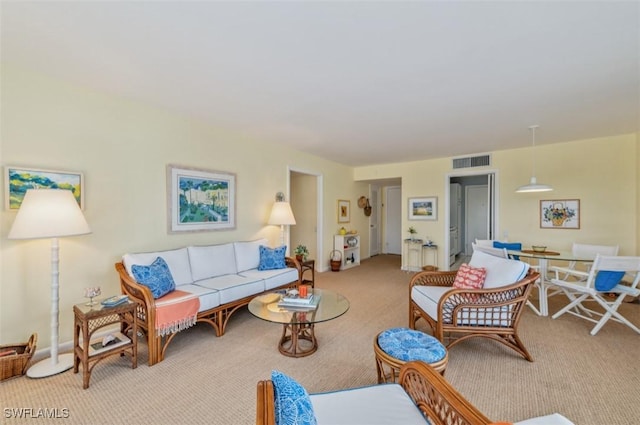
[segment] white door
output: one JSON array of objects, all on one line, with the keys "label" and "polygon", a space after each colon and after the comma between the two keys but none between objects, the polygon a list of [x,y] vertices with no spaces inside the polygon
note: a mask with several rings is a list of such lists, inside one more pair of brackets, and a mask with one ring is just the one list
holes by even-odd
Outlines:
[{"label": "white door", "polygon": [[465,201],[466,208],[465,221],[466,235],[465,252],[469,254],[472,253],[471,243],[477,239],[488,239],[488,210],[488,185],[474,185],[472,186],[466,186]]},{"label": "white door", "polygon": [[386,253],[400,255],[402,254],[401,209],[401,186],[386,187],[385,218],[385,239]]},{"label": "white door", "polygon": [[378,199],[379,189],[377,186],[371,186],[370,193],[369,204],[372,208],[371,209],[371,215],[369,216],[370,234],[370,256],[378,255],[380,252],[380,233],[379,216],[380,218],[379,209],[379,203]]}]

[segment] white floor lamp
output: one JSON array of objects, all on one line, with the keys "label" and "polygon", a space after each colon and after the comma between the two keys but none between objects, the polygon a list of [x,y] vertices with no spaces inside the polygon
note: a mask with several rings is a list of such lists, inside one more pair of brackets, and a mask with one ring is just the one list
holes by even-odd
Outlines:
[{"label": "white floor lamp", "polygon": [[60,373],[73,367],[73,353],[58,355],[59,323],[59,250],[58,237],[81,235],[92,233],[76,200],[71,191],[58,189],[30,189],[26,193],[8,236],[9,239],[32,239],[51,238],[51,337],[50,358],[42,360],[29,368],[26,375],[32,378],[42,378]]}]

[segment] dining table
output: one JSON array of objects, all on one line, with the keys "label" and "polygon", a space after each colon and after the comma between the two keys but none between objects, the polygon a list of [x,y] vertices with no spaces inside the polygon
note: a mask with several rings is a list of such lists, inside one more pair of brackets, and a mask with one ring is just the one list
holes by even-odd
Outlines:
[{"label": "dining table", "polygon": [[537,309],[532,302],[528,301],[527,305],[539,316],[549,316],[548,305],[548,298],[553,295],[557,294],[558,292],[549,293],[549,290],[552,285],[548,276],[549,266],[549,261],[582,262],[588,263],[594,261],[596,255],[579,255],[575,254],[570,250],[553,250],[537,251],[524,249],[522,250],[506,250],[511,258],[526,258],[530,260],[537,260],[537,264],[540,277],[535,283],[539,291],[539,303]]}]

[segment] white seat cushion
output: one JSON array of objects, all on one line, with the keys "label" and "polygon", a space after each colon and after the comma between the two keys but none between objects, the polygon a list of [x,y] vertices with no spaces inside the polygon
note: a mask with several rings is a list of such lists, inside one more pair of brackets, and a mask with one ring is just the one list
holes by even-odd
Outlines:
[{"label": "white seat cushion", "polygon": [[480,251],[474,251],[471,259],[468,264],[473,267],[483,267],[487,270],[487,274],[485,280],[483,288],[486,289],[496,288],[512,284],[524,278],[527,274],[529,267],[527,263],[521,261],[497,257]]},{"label": "white seat cushion", "polygon": [[391,424],[414,425],[423,425],[428,423],[420,411],[399,384],[384,384],[325,393],[311,394],[310,397],[318,425],[387,425]]},{"label": "white seat cushion", "polygon": [[237,274],[226,275],[194,282],[195,285],[217,290],[219,294],[221,305],[238,300],[248,296],[257,294],[265,291],[264,280],[242,276]]},{"label": "white seat cushion", "polygon": [[563,416],[557,413],[549,415],[525,420],[514,423],[514,425],[574,425],[573,423]]},{"label": "white seat cushion", "polygon": [[200,306],[198,312],[204,311],[220,306],[220,296],[217,290],[207,288],[193,284],[180,286],[180,290],[186,291],[194,294],[198,296],[200,301]]},{"label": "white seat cushion", "polygon": [[264,270],[262,271],[256,269],[246,270],[239,274],[242,276],[257,279],[264,279],[265,285],[265,290],[269,290],[298,280],[298,271],[294,268],[287,267],[283,269]]}]

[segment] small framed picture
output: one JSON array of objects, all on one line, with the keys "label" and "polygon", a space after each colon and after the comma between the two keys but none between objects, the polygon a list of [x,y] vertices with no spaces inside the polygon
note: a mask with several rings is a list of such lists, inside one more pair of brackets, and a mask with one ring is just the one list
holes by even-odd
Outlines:
[{"label": "small framed picture", "polygon": [[437,220],[437,197],[418,197],[414,198],[409,198],[408,215],[408,220]]},{"label": "small framed picture", "polygon": [[84,177],[82,173],[70,171],[48,170],[39,169],[28,167],[23,167],[5,166],[5,208],[9,210],[18,210],[28,189],[59,189],[72,191],[81,209],[84,209]]},{"label": "small framed picture", "polygon": [[580,199],[565,199],[561,200],[540,200],[540,227],[551,229],[580,229]]},{"label": "small framed picture", "polygon": [[338,210],[337,211],[338,223],[346,223],[350,222],[350,201],[348,200],[338,200],[337,202],[337,206]]}]

